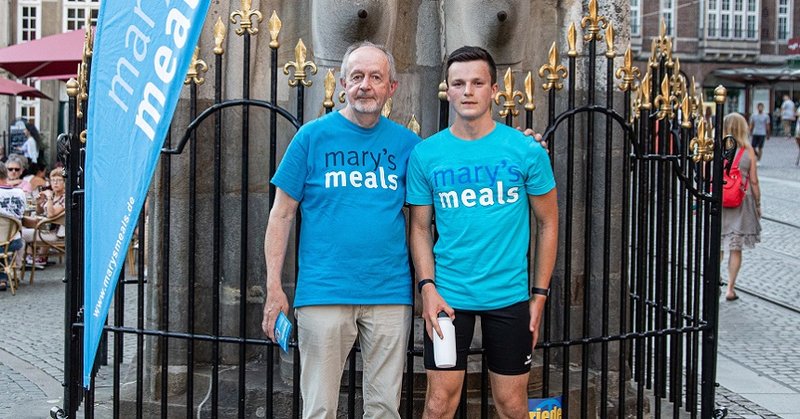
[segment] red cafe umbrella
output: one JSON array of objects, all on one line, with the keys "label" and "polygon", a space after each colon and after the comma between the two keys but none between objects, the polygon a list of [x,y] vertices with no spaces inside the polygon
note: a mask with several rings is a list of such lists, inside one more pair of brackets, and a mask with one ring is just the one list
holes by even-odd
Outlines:
[{"label": "red cafe umbrella", "polygon": [[19,44],[9,46],[0,50],[0,67],[20,78],[41,77],[76,75],[78,65],[82,59],[85,34],[84,28],[74,31],[58,34]]},{"label": "red cafe umbrella", "polygon": [[0,95],[18,96],[32,98],[41,98],[51,100],[50,98],[37,89],[33,87],[20,83],[1,77],[0,78]]}]

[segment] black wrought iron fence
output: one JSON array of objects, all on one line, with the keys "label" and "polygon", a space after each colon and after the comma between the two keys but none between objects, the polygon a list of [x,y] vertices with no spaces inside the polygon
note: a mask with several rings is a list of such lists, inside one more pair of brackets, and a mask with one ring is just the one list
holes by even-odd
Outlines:
[{"label": "black wrought iron fence", "polygon": [[[568,30],[566,66],[554,42],[547,61],[537,72],[546,96],[547,126],[543,133],[557,177],[561,222],[559,260],[544,318],[540,356],[531,372],[529,396],[563,395],[563,417],[713,417],[719,270],[720,197],[723,147],[720,128],[712,133],[698,113],[702,103],[672,55],[671,39],[664,32],[654,42],[647,69],[633,67],[630,48],[623,55],[616,51],[613,26],[599,15],[592,0],[580,39],[575,24]],[[196,54],[186,79],[189,91],[187,106],[179,108],[162,154],[158,184],[150,195],[149,212],[141,216],[131,256],[136,256],[136,275],[119,278],[112,321],[105,328],[113,343],[109,401],[113,417],[187,416],[299,417],[299,355],[293,342],[289,356],[282,356],[272,342],[247,327],[260,324],[260,311],[247,311],[264,300],[256,285],[264,280],[250,277],[263,256],[249,250],[259,246],[275,187],[254,188],[253,173],[274,174],[282,136],[289,136],[306,121],[304,114],[308,72],[317,72],[300,40],[295,49],[295,59],[285,66],[293,89],[294,111],[278,105],[278,17],[270,19],[269,100],[251,99],[251,74],[250,43],[259,27],[240,24],[242,91],[238,98],[223,98],[226,28],[220,19],[215,27],[213,101],[197,99],[208,65]],[[69,175],[67,283],[65,314],[65,415],[74,418],[82,404],[85,418],[95,417],[96,385],[85,391],[81,385],[83,294],[83,150],[87,77],[91,56],[87,54],[79,82],[70,81],[70,133],[66,135]],[[522,92],[515,89],[515,71],[507,70],[496,100],[505,124],[533,126],[535,76],[528,71]],[[458,417],[491,416],[486,364],[477,359],[467,376]],[[425,383],[420,361],[421,349],[413,329],[408,347],[402,409],[405,417],[415,417],[421,409]],[[357,346],[349,357],[344,398],[348,418],[358,413]],[[333,71],[325,77],[325,112],[334,110],[335,85]],[[439,129],[447,127],[449,107],[440,93]],[[268,150],[266,166],[251,167],[254,150]],[[716,127],[721,127],[725,90],[718,87]],[[252,117],[268,128],[266,133],[252,134]],[[135,289],[135,299],[126,295],[128,287]],[[414,117],[408,127],[420,131]],[[135,325],[125,313],[135,312]],[[131,339],[133,354],[124,351]],[[482,348],[471,349],[480,358]]]}]

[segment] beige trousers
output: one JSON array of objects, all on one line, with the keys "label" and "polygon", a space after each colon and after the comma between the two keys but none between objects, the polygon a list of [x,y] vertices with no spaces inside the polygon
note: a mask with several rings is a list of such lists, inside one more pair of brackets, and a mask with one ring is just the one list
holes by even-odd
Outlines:
[{"label": "beige trousers", "polygon": [[341,379],[348,354],[358,336],[363,362],[363,382],[364,418],[400,418],[398,411],[401,394],[401,387],[411,319],[411,307],[404,305],[329,305],[300,307],[296,310],[301,366],[300,388],[303,400],[302,418],[336,418]]}]

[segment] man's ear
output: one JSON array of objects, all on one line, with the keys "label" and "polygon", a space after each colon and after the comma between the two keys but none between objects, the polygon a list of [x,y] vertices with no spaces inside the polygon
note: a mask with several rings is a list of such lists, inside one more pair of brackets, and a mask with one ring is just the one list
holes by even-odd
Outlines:
[{"label": "man's ear", "polygon": [[398,86],[398,81],[396,80],[394,80],[390,82],[389,91],[389,97],[393,96],[393,95],[396,90]]}]

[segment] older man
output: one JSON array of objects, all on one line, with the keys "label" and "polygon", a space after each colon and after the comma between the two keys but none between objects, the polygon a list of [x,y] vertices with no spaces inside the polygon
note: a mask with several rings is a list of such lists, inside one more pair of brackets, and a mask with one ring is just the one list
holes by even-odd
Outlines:
[{"label": "older man", "polygon": [[347,103],[343,109],[310,122],[300,129],[289,146],[272,180],[277,190],[266,233],[265,252],[267,264],[267,300],[264,307],[262,327],[268,337],[274,340],[273,329],[278,312],[288,312],[289,306],[281,281],[288,240],[297,208],[302,212],[299,255],[299,269],[294,303],[302,370],[300,381],[304,418],[335,418],[342,372],[350,349],[358,336],[363,358],[364,418],[397,418],[406,348],[411,319],[412,285],[408,264],[403,212],[406,166],[411,149],[421,140],[414,133],[380,115],[382,108],[397,88],[393,56],[383,47],[365,42],[349,47],[343,59],[340,82],[346,93]]},{"label": "older man", "polygon": [[[5,163],[0,162],[0,215],[22,221],[26,205],[26,198],[25,194],[21,189],[15,188],[7,183],[8,177],[8,172]],[[18,232],[9,245],[9,251],[16,251],[22,248],[24,242]],[[5,291],[7,288],[7,276],[5,272],[0,271],[0,291]]]}]

